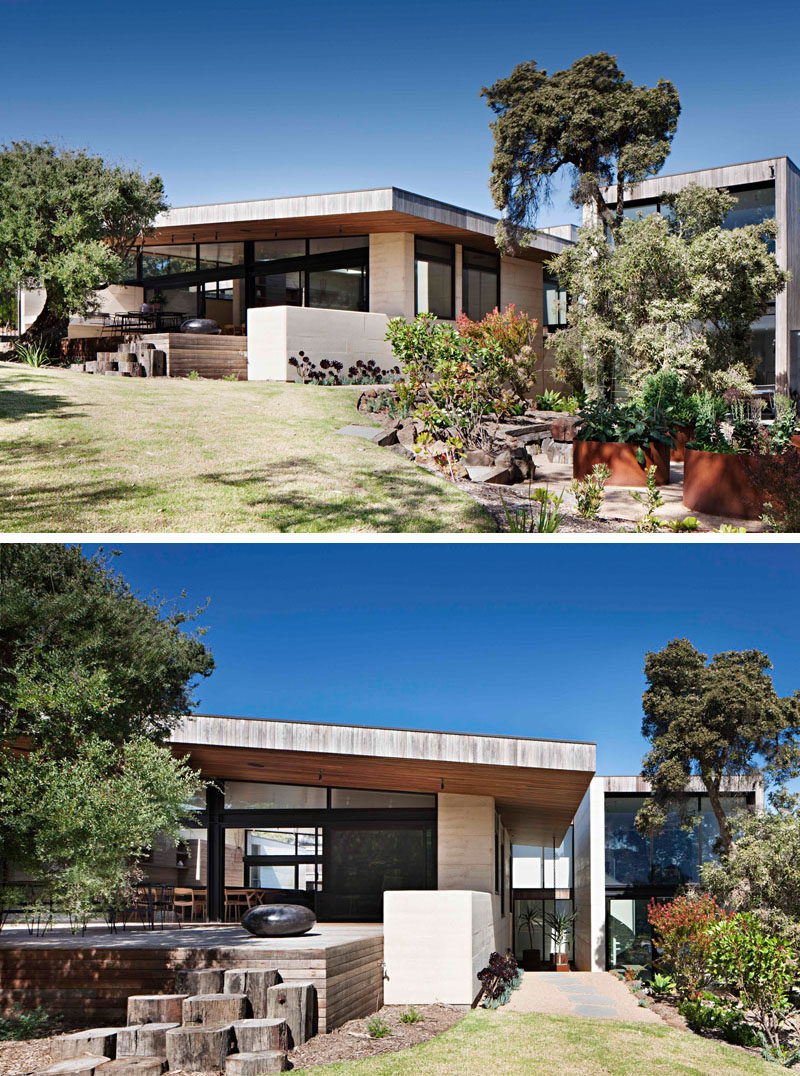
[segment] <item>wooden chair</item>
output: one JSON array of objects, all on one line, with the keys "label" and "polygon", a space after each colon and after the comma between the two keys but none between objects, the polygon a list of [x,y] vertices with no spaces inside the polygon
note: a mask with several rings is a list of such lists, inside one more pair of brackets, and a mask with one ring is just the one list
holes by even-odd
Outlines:
[{"label": "wooden chair", "polygon": [[243,888],[225,887],[225,921],[235,921],[241,918],[241,915],[249,909],[249,905],[247,897],[247,891]]},{"label": "wooden chair", "polygon": [[173,895],[173,909],[176,920],[180,922],[187,921],[194,921],[198,909],[199,901],[195,890],[189,887],[175,887]]}]

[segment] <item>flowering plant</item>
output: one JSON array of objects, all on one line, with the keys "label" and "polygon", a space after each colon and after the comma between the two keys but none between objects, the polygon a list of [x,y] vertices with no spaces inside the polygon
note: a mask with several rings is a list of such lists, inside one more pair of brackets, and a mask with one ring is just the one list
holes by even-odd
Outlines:
[{"label": "flowering plant", "polygon": [[715,899],[707,894],[679,896],[666,903],[659,903],[652,899],[648,908],[648,920],[655,932],[655,942],[658,953],[655,963],[663,970],[667,970],[674,976],[679,994],[695,998],[710,979],[709,960],[712,944],[711,927],[728,918],[728,914],[719,908]]}]

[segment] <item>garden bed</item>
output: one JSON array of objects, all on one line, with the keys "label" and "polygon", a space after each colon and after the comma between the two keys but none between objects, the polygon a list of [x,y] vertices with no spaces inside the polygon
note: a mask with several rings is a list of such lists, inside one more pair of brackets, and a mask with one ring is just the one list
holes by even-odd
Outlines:
[{"label": "garden bed", "polygon": [[710,452],[687,447],[685,463],[683,503],[686,508],[705,513],[747,519],[758,519],[762,511],[762,497],[751,476],[752,468],[757,461],[756,457],[742,454]]},{"label": "garden bed", "polygon": [[605,464],[611,472],[608,483],[612,485],[645,487],[647,479],[647,469],[656,466],[656,485],[664,485],[670,483],[670,450],[666,444],[652,442],[643,448],[645,459],[644,467],[637,458],[638,445],[627,443],[575,440],[573,444],[573,477],[580,480],[590,475],[597,464]]}]

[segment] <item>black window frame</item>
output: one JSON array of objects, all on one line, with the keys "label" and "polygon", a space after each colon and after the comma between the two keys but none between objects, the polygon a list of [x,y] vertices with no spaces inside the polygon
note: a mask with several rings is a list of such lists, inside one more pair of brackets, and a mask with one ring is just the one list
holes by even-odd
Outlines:
[{"label": "black window frame", "polygon": [[[434,315],[441,320],[455,321],[455,244],[425,236],[414,235],[414,305],[415,315],[420,313],[419,302],[418,273],[417,267],[419,260],[440,264],[449,265],[451,269],[450,312],[448,316],[438,314]],[[450,252],[449,256],[439,255],[427,253],[419,254],[419,243],[433,243],[441,247],[446,247]]]}]

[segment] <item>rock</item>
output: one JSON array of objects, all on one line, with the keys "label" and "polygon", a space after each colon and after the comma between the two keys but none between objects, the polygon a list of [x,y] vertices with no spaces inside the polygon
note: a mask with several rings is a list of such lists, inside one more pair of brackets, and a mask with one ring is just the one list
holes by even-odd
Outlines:
[{"label": "rock", "polygon": [[398,443],[398,439],[397,430],[394,428],[389,428],[388,430],[382,431],[382,435],[374,438],[374,442],[379,446],[384,447]]},{"label": "rock", "polygon": [[[260,1019],[265,1018],[267,1014],[267,990],[279,981],[280,977],[277,971],[272,969],[243,968],[226,970],[224,974],[224,993],[243,994],[248,998],[253,1017]],[[246,1050],[251,1048],[241,1048]]]},{"label": "rock", "polygon": [[224,969],[207,968],[209,969],[182,969],[177,971],[175,982],[177,992],[190,996],[202,994],[219,993],[223,992],[224,986]]},{"label": "rock", "polygon": [[490,467],[494,465],[494,458],[486,451],[479,449],[475,449],[467,452],[463,457],[463,461],[467,467]]},{"label": "rock", "polygon": [[174,994],[170,995],[136,995],[128,997],[127,1012],[127,1026],[151,1023],[173,1023],[180,1024],[182,1019],[182,1005],[187,996],[186,994]]},{"label": "rock", "polygon": [[230,1024],[247,1016],[248,999],[244,993],[214,993],[185,998],[182,1007],[182,1021],[185,1026],[199,1025],[209,1027]]},{"label": "rock", "polygon": [[112,1059],[116,1056],[117,1046],[117,1035],[125,1029],[114,1027],[107,1027],[79,1031],[53,1039],[51,1047],[51,1055],[54,1061],[71,1059],[76,1057],[95,1056]]},{"label": "rock", "polygon": [[285,1020],[288,1030],[290,1048],[297,1047],[317,1033],[317,994],[313,983],[285,983],[271,987],[268,992],[268,1017]]},{"label": "rock", "polygon": [[418,426],[414,420],[409,419],[401,420],[397,428],[397,439],[400,444],[410,448],[414,445],[417,436]]},{"label": "rock", "polygon": [[251,909],[242,917],[241,924],[251,934],[262,937],[275,937],[303,935],[316,924],[316,917],[313,911],[305,906],[290,904],[268,904],[257,906]]},{"label": "rock", "polygon": [[232,1026],[210,1027],[196,1025],[188,1027],[177,1027],[167,1032],[166,1045],[166,1053],[169,1069],[193,1072],[223,1071],[233,1040]]},{"label": "rock", "polygon": [[242,1053],[249,1053],[274,1050],[288,1050],[288,1027],[284,1019],[280,1018],[237,1020],[233,1026],[234,1034],[238,1051]]},{"label": "rock", "polygon": [[469,479],[474,482],[482,482],[486,483],[507,485],[512,483],[514,479],[514,473],[515,468],[498,466],[471,466],[467,464],[466,467]]},{"label": "rock", "polygon": [[85,363],[83,362],[70,363],[69,369],[75,372],[85,372]]},{"label": "rock", "polygon": [[86,373],[93,374],[97,372],[97,368],[98,364],[96,360],[87,360],[84,364],[84,369]]},{"label": "rock", "polygon": [[288,1059],[285,1051],[263,1051],[259,1052],[248,1052],[230,1055],[226,1062],[226,1076],[261,1076],[261,1074],[269,1074],[282,1072],[288,1069]]},{"label": "rock", "polygon": [[149,1024],[133,1025],[120,1030],[117,1036],[116,1054],[118,1058],[123,1057],[146,1057],[163,1056],[166,1052],[166,1035],[167,1031],[180,1025],[177,1023],[153,1023]]},{"label": "rock", "polygon": [[96,1070],[111,1063],[111,1059],[105,1057],[91,1056],[87,1055],[58,1061],[42,1069],[36,1071],[35,1076],[93,1076]]},{"label": "rock", "polygon": [[512,452],[510,448],[506,448],[495,454],[494,465],[497,467],[511,467],[512,463]]},{"label": "rock", "polygon": [[565,414],[560,416],[551,423],[550,430],[553,440],[560,442],[572,442],[574,439],[581,421],[579,417]]}]

